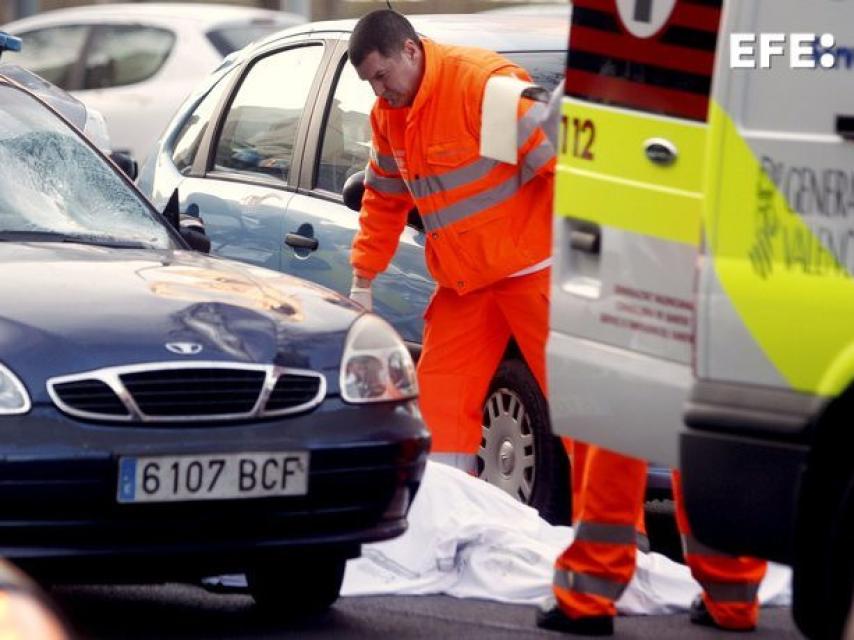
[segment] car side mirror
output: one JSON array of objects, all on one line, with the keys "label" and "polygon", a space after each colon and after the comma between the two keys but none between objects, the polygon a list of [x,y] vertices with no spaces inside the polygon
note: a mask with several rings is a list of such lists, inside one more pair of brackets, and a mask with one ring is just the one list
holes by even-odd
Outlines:
[{"label": "car side mirror", "polygon": [[112,151],[110,155],[111,160],[129,177],[131,181],[135,181],[138,175],[138,164],[129,152]]},{"label": "car side mirror", "polygon": [[347,178],[342,189],[342,194],[344,203],[347,207],[356,212],[360,211],[364,190],[365,170],[360,170]]},{"label": "car side mirror", "polygon": [[205,253],[209,253],[211,246],[210,239],[207,238],[203,220],[198,216],[198,207],[193,204],[194,210],[184,213],[179,213],[179,193],[176,187],[163,210],[162,214],[173,228],[177,230],[186,243],[193,249]]},{"label": "car side mirror", "polygon": [[181,213],[179,219],[179,232],[182,237],[193,249],[203,253],[210,253],[211,241],[206,235],[204,221],[196,215],[192,215],[185,213]]}]

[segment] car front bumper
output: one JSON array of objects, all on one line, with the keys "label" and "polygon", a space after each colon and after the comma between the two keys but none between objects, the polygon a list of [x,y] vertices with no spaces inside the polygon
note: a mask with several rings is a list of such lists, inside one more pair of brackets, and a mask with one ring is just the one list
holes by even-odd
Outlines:
[{"label": "car front bumper", "polygon": [[[47,407],[38,407],[26,416],[2,419],[8,436],[0,447],[0,553],[38,576],[55,579],[173,578],[239,570],[263,556],[296,548],[333,546],[355,556],[359,544],[396,537],[407,528],[406,514],[422,478],[430,439],[424,425],[401,406],[352,407],[328,398],[323,407],[307,415],[247,424],[194,427],[97,426],[75,422]],[[118,459],[122,456],[159,456],[298,450],[309,451],[308,494],[301,496],[184,502],[118,503]]]}]

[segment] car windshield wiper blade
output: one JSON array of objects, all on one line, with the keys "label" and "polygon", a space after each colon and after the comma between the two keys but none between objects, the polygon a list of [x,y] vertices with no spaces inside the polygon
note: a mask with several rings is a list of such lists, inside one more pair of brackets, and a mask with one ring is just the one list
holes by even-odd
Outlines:
[{"label": "car windshield wiper blade", "polygon": [[76,235],[58,232],[33,230],[2,230],[0,234],[0,242],[55,242],[76,243],[116,248],[130,248],[145,249],[154,248],[151,244],[135,240],[128,240],[106,236],[96,236]]}]

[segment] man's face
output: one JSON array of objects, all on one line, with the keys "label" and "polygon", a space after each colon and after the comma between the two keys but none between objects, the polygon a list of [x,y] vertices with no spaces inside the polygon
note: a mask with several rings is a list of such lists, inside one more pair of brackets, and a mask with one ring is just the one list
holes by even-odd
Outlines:
[{"label": "man's face", "polygon": [[423,54],[421,48],[411,40],[407,39],[401,52],[390,57],[385,57],[377,51],[370,52],[356,69],[360,79],[369,82],[376,96],[384,98],[392,108],[407,107],[411,105],[417,92],[423,73]]}]

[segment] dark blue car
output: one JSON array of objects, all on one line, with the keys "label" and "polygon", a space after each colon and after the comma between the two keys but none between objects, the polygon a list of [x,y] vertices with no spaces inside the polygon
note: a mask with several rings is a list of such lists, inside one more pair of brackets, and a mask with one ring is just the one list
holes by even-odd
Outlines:
[{"label": "dark blue car", "polygon": [[416,385],[411,357],[394,328],[329,289],[272,271],[193,251],[206,243],[196,230],[182,229],[174,206],[161,215],[111,163],[45,102],[0,72],[0,431],[0,554],[45,580],[191,580],[222,572],[246,572],[254,598],[284,614],[320,611],[337,598],[346,560],[359,554],[361,543],[395,537],[405,530],[407,512],[423,472],[430,439],[415,410]]}]

